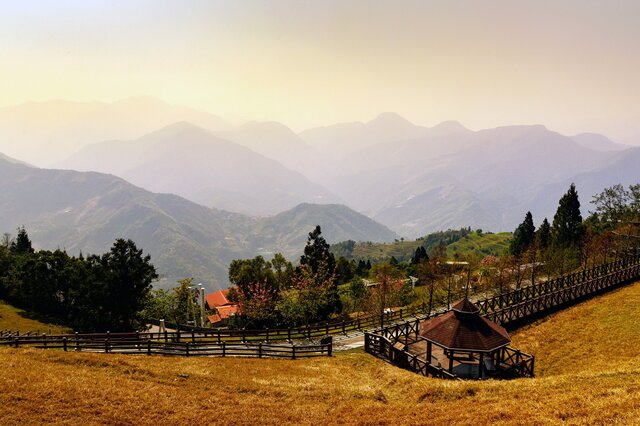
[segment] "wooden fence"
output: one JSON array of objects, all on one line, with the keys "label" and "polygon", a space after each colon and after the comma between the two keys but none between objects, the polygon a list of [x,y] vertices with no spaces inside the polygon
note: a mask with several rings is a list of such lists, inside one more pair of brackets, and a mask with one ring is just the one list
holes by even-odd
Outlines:
[{"label": "wooden fence", "polygon": [[[170,332],[157,332],[123,333],[127,335],[135,335],[145,339],[181,342],[191,340],[193,344],[199,341],[222,343],[263,343],[286,342],[290,343],[301,340],[318,340],[328,335],[348,335],[349,333],[372,329],[380,326],[381,323],[392,323],[413,317],[423,311],[418,307],[400,309],[380,316],[368,316],[349,320],[331,321],[296,327],[268,329],[228,329],[216,328],[180,327],[188,329]],[[28,333],[20,335],[20,332],[6,330],[0,332],[0,341],[10,339],[16,336],[38,338],[43,336],[39,333]],[[116,335],[116,333],[105,333],[81,334],[85,336],[98,339],[105,339]],[[53,334],[48,337],[54,337],[74,339],[77,334]]]},{"label": "wooden fence", "polygon": [[0,341],[0,346],[17,347],[32,347],[42,349],[52,349],[65,351],[156,355],[191,356],[253,357],[262,358],[270,357],[294,359],[304,357],[332,355],[332,340],[328,339],[320,344],[308,345],[258,343],[256,344],[228,343],[224,341],[220,343],[191,339],[180,341],[174,341],[159,339],[154,340],[140,333],[114,333],[105,338],[101,335],[76,334],[71,338],[64,336],[18,336]]}]

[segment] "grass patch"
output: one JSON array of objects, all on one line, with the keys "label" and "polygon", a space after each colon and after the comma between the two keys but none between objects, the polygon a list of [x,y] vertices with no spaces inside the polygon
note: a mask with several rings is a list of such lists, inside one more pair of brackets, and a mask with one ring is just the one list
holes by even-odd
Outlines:
[{"label": "grass patch", "polygon": [[55,334],[71,332],[69,328],[55,324],[46,322],[21,309],[12,306],[1,300],[0,301],[0,330],[20,331],[20,333],[35,332]]},{"label": "grass patch", "polygon": [[536,375],[541,376],[584,373],[596,370],[614,370],[621,367],[637,365],[640,358],[640,283],[636,283],[558,312],[516,332],[512,336],[514,346],[536,356]]}]

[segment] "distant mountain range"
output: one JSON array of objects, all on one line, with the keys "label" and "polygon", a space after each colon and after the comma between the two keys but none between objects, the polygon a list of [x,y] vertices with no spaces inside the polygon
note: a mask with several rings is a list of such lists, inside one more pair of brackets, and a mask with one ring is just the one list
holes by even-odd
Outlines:
[{"label": "distant mountain range", "polygon": [[[0,108],[0,149],[6,147],[6,153],[27,152],[33,155],[18,157],[36,165],[50,164],[69,169],[111,173],[151,192],[172,193],[199,204],[251,216],[274,216],[296,224],[297,214],[279,215],[301,204],[343,204],[388,227],[403,237],[419,237],[434,231],[467,226],[493,231],[512,231],[530,209],[536,223],[553,216],[558,200],[572,182],[576,182],[585,215],[590,208],[591,196],[614,183],[630,184],[640,181],[640,175],[634,162],[640,148],[626,146],[598,134],[561,135],[540,125],[509,126],[473,131],[453,120],[431,127],[417,125],[394,113],[386,112],[367,122],[338,123],[297,133],[278,122],[247,122],[236,127],[211,114],[166,104],[152,98],[136,98],[113,103],[78,103],[58,101]],[[270,251],[266,243],[284,247],[305,235],[279,231],[256,218],[261,225],[260,235],[254,234],[255,249]],[[362,239],[376,239],[359,233]]]},{"label": "distant mountain range", "polygon": [[[285,167],[281,164],[239,144],[221,138],[204,129],[185,122],[170,125],[133,141],[108,141],[88,146],[58,165],[63,168],[85,171],[96,171],[114,174],[134,184],[155,192],[173,193],[204,205],[252,215],[266,215],[275,214],[304,202],[323,203],[337,203],[340,199],[319,185],[312,182],[304,176]],[[247,128],[243,126],[241,133],[245,135]],[[283,152],[292,151],[284,145]],[[273,149],[279,149],[272,143]]]},{"label": "distant mountain range", "polygon": [[15,232],[16,227],[25,225],[35,245],[41,248],[64,248],[72,254],[105,253],[117,237],[131,238],[150,255],[164,280],[161,285],[172,288],[178,278],[191,277],[206,284],[212,289],[227,286],[227,265],[235,258],[252,257],[259,253],[268,255],[277,251],[283,252],[293,260],[303,251],[307,233],[318,223],[322,226],[328,241],[336,242],[348,239],[380,241],[388,241],[398,236],[385,227],[358,213],[339,205],[319,206],[304,204],[274,217],[261,219],[202,206],[175,195],[153,193],[135,186],[117,177],[103,173],[42,169],[28,166],[2,156],[0,160],[0,231]]}]

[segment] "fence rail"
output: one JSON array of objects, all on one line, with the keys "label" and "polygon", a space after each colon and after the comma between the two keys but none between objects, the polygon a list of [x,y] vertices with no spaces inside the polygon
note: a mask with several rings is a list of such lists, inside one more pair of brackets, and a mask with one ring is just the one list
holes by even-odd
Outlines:
[{"label": "fence rail", "polygon": [[7,340],[0,341],[0,346],[17,347],[29,347],[67,351],[157,355],[182,356],[203,356],[277,358],[287,358],[292,359],[316,356],[332,356],[332,341],[311,345],[277,344],[269,344],[263,343],[251,344],[228,343],[224,341],[218,344],[214,342],[192,341],[161,341],[123,333],[119,334],[115,333],[104,339],[95,336],[79,335],[72,339],[58,336],[20,336]]},{"label": "fence rail", "polygon": [[[369,316],[348,320],[319,323],[306,326],[270,329],[232,329],[183,327],[189,329],[167,332],[113,333],[83,333],[77,337],[79,333],[59,334],[52,334],[47,337],[75,339],[80,338],[102,339],[129,336],[129,338],[141,338],[166,342],[175,341],[186,341],[190,339],[194,344],[196,341],[215,342],[222,345],[222,342],[243,344],[252,343],[292,342],[298,340],[317,340],[328,335],[347,335],[352,332],[372,329],[381,324],[381,322],[390,323],[403,320],[420,314],[422,310],[418,307],[402,308],[390,313],[384,314],[382,318],[378,316]],[[0,341],[10,339],[17,336],[35,338],[41,338],[42,334],[32,333],[22,334],[6,330],[0,332]]]}]

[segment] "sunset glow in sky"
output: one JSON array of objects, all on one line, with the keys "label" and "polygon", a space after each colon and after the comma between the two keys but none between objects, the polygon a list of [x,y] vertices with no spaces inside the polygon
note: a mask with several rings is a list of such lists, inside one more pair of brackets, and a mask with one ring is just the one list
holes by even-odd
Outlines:
[{"label": "sunset glow in sky", "polygon": [[322,1],[78,1],[8,1],[0,3],[0,106],[52,99],[112,101],[132,96],[151,95],[169,102],[203,109],[229,119],[279,120],[297,130],[340,121],[369,120],[382,111],[395,111],[418,124],[432,125],[453,118],[474,129],[507,124],[541,123],[567,134],[588,131],[601,132],[620,140],[640,134],[640,1],[561,1]]}]

